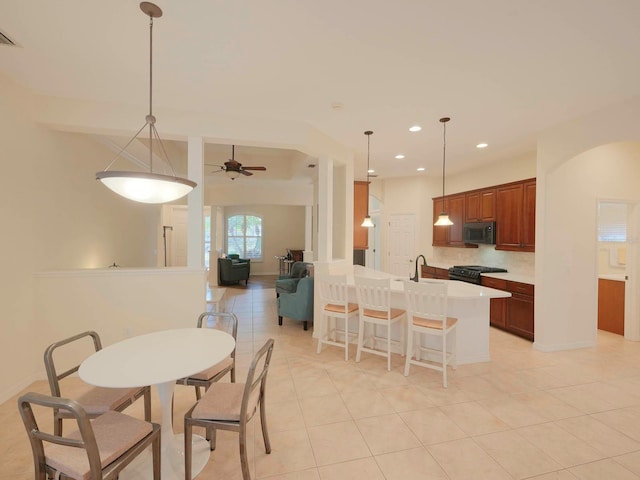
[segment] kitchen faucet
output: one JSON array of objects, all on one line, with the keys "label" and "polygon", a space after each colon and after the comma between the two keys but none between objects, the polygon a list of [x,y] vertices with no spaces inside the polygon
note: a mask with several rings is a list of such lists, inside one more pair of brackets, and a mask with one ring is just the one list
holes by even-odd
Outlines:
[{"label": "kitchen faucet", "polygon": [[427,267],[427,262],[425,257],[423,256],[425,255],[419,255],[416,257],[415,264],[415,273],[413,277],[410,277],[410,281],[411,280],[415,282],[419,282],[418,262],[419,259],[422,258],[424,262],[423,265]]}]

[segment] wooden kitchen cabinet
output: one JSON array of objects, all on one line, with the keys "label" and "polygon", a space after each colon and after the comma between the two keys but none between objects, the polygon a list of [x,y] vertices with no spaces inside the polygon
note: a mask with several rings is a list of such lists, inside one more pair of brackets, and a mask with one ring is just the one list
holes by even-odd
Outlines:
[{"label": "wooden kitchen cabinet", "polygon": [[535,209],[536,179],[531,179],[524,181],[498,186],[496,190],[496,250],[504,250],[530,252],[535,251]]},{"label": "wooden kitchen cabinet", "polygon": [[449,246],[464,246],[463,235],[463,228],[465,216],[465,194],[456,194],[448,197],[448,211],[449,217],[453,224],[452,226],[448,227],[449,231],[449,235],[448,242]]},{"label": "wooden kitchen cabinet", "polygon": [[506,324],[506,330],[516,334],[517,335],[532,341],[534,340],[534,286],[517,282],[507,281],[507,288],[513,296],[507,299]]},{"label": "wooden kitchen cabinet", "polygon": [[481,190],[465,193],[465,222],[488,221],[495,221],[496,209],[496,188],[490,188]]},{"label": "wooden kitchen cabinet", "polygon": [[354,205],[353,209],[354,215],[354,219],[353,248],[357,250],[364,250],[368,249],[368,237],[369,233],[367,227],[362,227],[361,225],[367,213],[368,209],[369,186],[368,182],[360,181],[354,181]]},{"label": "wooden kitchen cabinet", "polygon": [[433,226],[433,246],[464,247],[469,247],[476,248],[478,245],[470,244],[465,244],[463,240],[463,227],[465,220],[465,194],[461,193],[433,199],[433,214],[434,224],[440,214],[444,211],[448,214],[450,219],[454,224],[450,226]]},{"label": "wooden kitchen cabinet", "polygon": [[482,276],[481,279],[481,284],[490,288],[495,288],[501,290],[508,291],[512,296],[508,298],[500,299],[491,299],[490,308],[490,324],[526,339],[534,341],[534,285]]},{"label": "wooden kitchen cabinet", "polygon": [[431,279],[442,279],[449,280],[449,273],[448,269],[431,266],[421,265],[421,277]]},{"label": "wooden kitchen cabinet", "polygon": [[625,297],[625,281],[612,280],[599,278],[598,283],[598,329],[621,335],[624,335]]},{"label": "wooden kitchen cabinet", "polygon": [[[503,329],[506,329],[506,320],[507,302],[508,298],[494,298],[490,300],[490,325]],[[481,284],[486,287],[493,288],[500,290],[507,291],[506,280],[489,277],[481,276]]]},{"label": "wooden kitchen cabinet", "polygon": [[[449,227],[441,226],[433,226],[433,246],[448,246],[448,239]],[[448,202],[446,197],[433,198],[433,214],[434,224],[441,212],[446,211],[447,205],[448,207]]]}]

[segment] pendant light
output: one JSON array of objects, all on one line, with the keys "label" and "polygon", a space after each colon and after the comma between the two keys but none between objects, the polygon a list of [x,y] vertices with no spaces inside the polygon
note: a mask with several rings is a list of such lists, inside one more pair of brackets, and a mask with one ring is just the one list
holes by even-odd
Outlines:
[{"label": "pendant light", "polygon": [[450,226],[454,224],[450,219],[444,208],[445,184],[445,168],[446,146],[446,123],[450,121],[450,117],[444,117],[439,120],[443,125],[443,160],[442,183],[442,211],[439,216],[438,219],[434,224],[436,226]]},{"label": "pendant light", "polygon": [[[145,123],[134,136],[118,153],[114,159],[103,171],[96,173],[96,179],[101,181],[104,185],[116,193],[133,201],[155,204],[169,202],[182,197],[189,193],[197,184],[189,179],[176,177],[161,140],[155,127],[156,119],[152,112],[152,85],[153,19],[162,17],[162,10],[155,4],[148,2],[140,2],[140,9],[150,18],[149,32],[150,38],[149,73],[149,113],[145,119]],[[109,169],[117,159],[147,126],[149,127],[149,172],[119,171],[109,171]],[[170,168],[172,175],[153,173],[153,144],[154,138],[158,142]]]},{"label": "pendant light", "polygon": [[[370,137],[373,133],[373,131],[365,131],[364,134],[367,135],[367,193],[369,188],[369,171],[370,149]],[[367,195],[367,214],[362,222],[361,227],[371,228],[374,227],[371,217],[369,214],[369,199]]]}]

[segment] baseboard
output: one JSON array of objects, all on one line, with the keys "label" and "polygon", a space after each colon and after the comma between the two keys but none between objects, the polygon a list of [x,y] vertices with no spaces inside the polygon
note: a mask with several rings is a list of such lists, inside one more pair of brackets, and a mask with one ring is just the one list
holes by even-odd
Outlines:
[{"label": "baseboard", "polygon": [[0,403],[3,403],[18,394],[25,389],[30,385],[39,380],[44,380],[37,374],[33,374],[32,376],[24,379],[20,382],[6,387],[0,390]]},{"label": "baseboard", "polygon": [[563,344],[559,344],[543,345],[539,343],[534,341],[533,346],[534,349],[543,352],[552,352],[577,349],[594,347],[597,343],[595,341],[591,342],[579,342]]}]

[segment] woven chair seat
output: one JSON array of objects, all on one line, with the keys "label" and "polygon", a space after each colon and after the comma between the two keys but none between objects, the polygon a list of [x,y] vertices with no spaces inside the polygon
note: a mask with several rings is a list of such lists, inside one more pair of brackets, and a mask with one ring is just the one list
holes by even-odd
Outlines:
[{"label": "woven chair seat", "polygon": [[217,375],[221,372],[232,367],[233,363],[233,359],[230,357],[228,357],[223,360],[217,364],[207,369],[196,374],[192,375],[187,378],[198,380],[206,381],[211,379]]},{"label": "woven chair seat", "polygon": [[[245,383],[215,383],[209,389],[199,402],[193,411],[191,417],[195,419],[208,420],[214,420],[236,422],[240,421],[241,406],[245,387]],[[247,409],[247,413],[250,418],[257,407],[260,394],[260,389],[254,389],[251,393],[248,402]]]},{"label": "woven chair seat", "polygon": [[[120,406],[127,401],[133,402],[141,388],[124,389],[120,388],[112,388],[92,387],[75,399],[90,416],[94,416],[99,415],[111,410],[115,410]],[[60,411],[58,415],[70,418],[73,416],[68,412]]]},{"label": "woven chair seat", "polygon": [[[413,316],[413,325],[426,328],[442,330],[443,328],[443,323],[442,321],[425,318],[417,316]],[[451,317],[447,317],[446,324],[446,329],[449,329],[457,323],[457,318]]]},{"label": "woven chair seat", "polygon": [[[345,309],[344,305],[328,304],[323,309],[329,312],[340,313],[345,314]],[[358,304],[349,302],[347,306],[347,313],[352,313],[358,310]]]},{"label": "woven chair seat", "polygon": [[[109,411],[91,422],[98,447],[102,468],[110,464],[151,433],[153,428],[150,423],[113,411]],[[59,445],[47,445],[45,449],[46,463],[66,475],[78,480],[89,480],[90,476],[89,465],[86,450]],[[81,439],[79,430],[69,434],[68,438]]]}]

